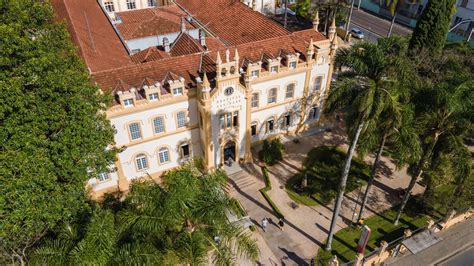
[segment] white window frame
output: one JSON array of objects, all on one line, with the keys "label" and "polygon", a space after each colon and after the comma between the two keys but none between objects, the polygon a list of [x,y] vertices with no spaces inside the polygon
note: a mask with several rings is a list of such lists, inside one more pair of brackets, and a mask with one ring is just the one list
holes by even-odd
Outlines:
[{"label": "white window frame", "polygon": [[156,7],[156,0],[149,0],[147,1],[148,7]]},{"label": "white window frame", "polygon": [[[191,157],[191,147],[189,143],[185,143],[181,145],[180,146],[180,154],[182,159],[186,159]],[[183,147],[186,147],[184,146],[188,146],[188,155],[186,156],[184,155],[184,151]]]},{"label": "white window frame", "polygon": [[251,103],[251,108],[258,108],[259,106],[259,93],[254,93],[252,94]]},{"label": "white window frame", "polygon": [[133,10],[136,9],[136,1],[134,0],[126,0],[127,9],[129,10]]},{"label": "white window frame", "polygon": [[149,101],[157,101],[159,98],[159,96],[157,92],[153,93],[148,94],[148,97]]},{"label": "white window frame", "polygon": [[270,68],[270,72],[273,73],[277,73],[278,71],[278,66],[274,65],[276,66],[271,66]]},{"label": "white window frame", "polygon": [[323,80],[323,76],[319,76],[315,78],[314,82],[313,91],[316,92],[321,90],[322,88]]},{"label": "white window frame", "polygon": [[257,70],[252,70],[251,73],[251,78],[254,78],[259,76],[259,72],[261,71]]},{"label": "white window frame", "polygon": [[271,88],[268,93],[268,104],[272,104],[277,102],[278,89],[276,88]]},{"label": "white window frame", "polygon": [[291,61],[288,66],[290,69],[295,69],[297,64],[296,61]]},{"label": "white window frame", "polygon": [[161,148],[160,147],[158,154],[158,159],[160,164],[164,164],[170,162],[170,156],[169,149],[165,147]]},{"label": "white window frame", "polygon": [[183,87],[176,87],[178,88],[174,88],[173,91],[173,96],[182,96],[183,94]]},{"label": "white window frame", "polygon": [[[165,128],[164,117],[162,116],[157,116],[159,117],[155,117],[152,122],[153,122],[153,130],[155,134],[160,134],[165,132]],[[161,121],[158,123],[156,122]]]},{"label": "white window frame", "polygon": [[134,102],[133,98],[127,98],[129,99],[124,99],[123,102],[123,106],[126,108],[132,107],[134,106]]},{"label": "white window frame", "polygon": [[136,122],[128,125],[128,127],[130,135],[131,140],[134,141],[138,140],[142,138],[142,135],[140,125],[138,122]]},{"label": "white window frame", "polygon": [[[283,117],[283,127],[286,128],[291,127],[292,123],[292,115],[289,111],[287,114],[286,112],[284,116]],[[289,121],[288,122],[287,124],[287,117]]]},{"label": "white window frame", "polygon": [[[286,99],[292,98],[294,97],[295,87],[296,87],[295,83],[291,83],[286,86],[285,100]],[[291,87],[291,91],[290,89]]]},{"label": "white window frame", "polygon": [[[266,132],[269,133],[273,133],[275,130],[275,119],[273,118],[271,118],[267,120],[266,123],[267,123],[266,128]],[[272,122],[272,129],[270,129],[270,122]]]},{"label": "white window frame", "polygon": [[100,174],[99,172],[97,178],[98,182],[105,182],[110,180],[111,178],[109,173],[105,172],[101,172]]},{"label": "white window frame", "polygon": [[148,160],[146,155],[142,153],[143,154],[139,154],[135,157],[135,161],[136,165],[138,171],[143,171],[148,169],[149,168],[148,164]]},{"label": "white window frame", "polygon": [[176,116],[177,128],[181,128],[186,127],[186,121],[187,123],[186,112],[184,111],[180,111],[176,113]]},{"label": "white window frame", "polygon": [[106,1],[108,2],[104,2],[104,7],[106,10],[106,11],[110,13],[111,12],[115,12],[114,2],[112,1]]}]

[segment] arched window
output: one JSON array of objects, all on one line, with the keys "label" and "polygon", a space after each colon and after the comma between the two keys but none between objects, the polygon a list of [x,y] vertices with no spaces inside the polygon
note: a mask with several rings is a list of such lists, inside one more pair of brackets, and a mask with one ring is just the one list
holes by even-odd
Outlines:
[{"label": "arched window", "polygon": [[319,113],[319,111],[318,107],[312,107],[310,110],[308,118],[308,120],[313,120],[317,118]]},{"label": "arched window", "polygon": [[295,84],[293,83],[287,85],[285,98],[287,99],[289,98],[293,98],[294,96]]},{"label": "arched window", "polygon": [[251,107],[253,108],[257,108],[259,105],[259,95],[258,93],[254,93],[252,94],[251,103]]},{"label": "arched window", "polygon": [[157,134],[165,132],[164,121],[163,117],[156,117],[153,121],[153,123],[154,133]]},{"label": "arched window", "polygon": [[169,151],[168,148],[161,148],[159,151],[158,155],[160,164],[162,164],[166,163],[170,161]]},{"label": "arched window", "polygon": [[273,88],[269,90],[268,99],[268,104],[275,103],[276,103],[277,99],[277,89],[275,88]]},{"label": "arched window", "polygon": [[275,122],[274,118],[269,118],[271,119],[267,120],[267,125],[266,129],[267,133],[271,133],[274,132]]},{"label": "arched window", "polygon": [[287,128],[291,126],[292,122],[292,117],[290,112],[289,112],[285,114],[283,118],[283,128]]},{"label": "arched window", "polygon": [[139,123],[133,123],[129,125],[129,129],[130,135],[132,141],[136,140],[141,139],[142,135],[141,134],[140,127]]},{"label": "arched window", "polygon": [[140,171],[148,169],[148,165],[147,158],[145,154],[140,154],[135,157],[135,158],[137,169]]},{"label": "arched window", "polygon": [[177,128],[185,127],[186,125],[186,113],[185,111],[181,111],[176,114],[177,124]]}]

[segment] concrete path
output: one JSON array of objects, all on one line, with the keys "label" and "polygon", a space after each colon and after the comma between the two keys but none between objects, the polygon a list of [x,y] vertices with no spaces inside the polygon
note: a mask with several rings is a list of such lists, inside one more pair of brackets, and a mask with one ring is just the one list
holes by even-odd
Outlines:
[{"label": "concrete path", "polygon": [[[260,263],[267,264],[276,257],[280,264],[291,265],[308,265],[310,261],[325,242],[332,216],[333,203],[326,206],[316,206],[312,207],[297,204],[290,199],[284,188],[286,181],[300,170],[308,152],[315,146],[326,145],[339,145],[347,150],[346,140],[342,129],[338,128],[328,132],[314,131],[318,134],[303,137],[299,139],[299,144],[291,142],[285,143],[286,151],[283,162],[269,168],[270,177],[273,189],[268,192],[272,199],[285,216],[286,223],[282,232],[276,225],[277,217],[271,208],[258,190],[264,186],[260,167],[254,164],[245,165],[243,173],[233,181],[235,187],[231,192],[231,196],[238,198],[258,228],[259,232],[267,244],[259,243],[269,248],[273,254],[262,255]],[[389,208],[399,202],[396,191],[399,188],[405,188],[409,182],[409,177],[406,173],[406,168],[396,172],[394,165],[388,158],[383,158],[383,163],[374,187],[368,202],[368,207],[364,217],[370,216],[375,212],[379,212]],[[337,223],[337,230],[348,226],[352,218],[354,209],[360,190],[346,194],[340,217]],[[265,217],[269,218],[276,224],[271,224],[264,233],[260,226],[261,220]],[[255,183],[249,186],[246,180],[254,178]],[[422,188],[417,185],[414,192],[421,192]],[[373,158],[367,157],[367,161],[371,162]],[[240,188],[238,183],[243,184]]]},{"label": "concrete path", "polygon": [[411,254],[411,253],[400,258],[394,258],[388,261],[387,264],[395,266],[414,265],[455,265],[460,266],[467,265],[471,266],[474,265],[474,261],[470,260],[468,256],[472,256],[474,244],[474,219],[471,218],[466,221],[460,223],[444,231],[439,232],[438,235],[444,239],[442,241],[416,254]]}]

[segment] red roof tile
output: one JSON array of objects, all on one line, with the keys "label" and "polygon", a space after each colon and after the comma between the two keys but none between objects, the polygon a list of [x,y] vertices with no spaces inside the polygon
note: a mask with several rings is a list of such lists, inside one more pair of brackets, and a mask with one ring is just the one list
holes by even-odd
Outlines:
[{"label": "red roof tile", "polygon": [[289,32],[278,24],[258,12],[254,11],[239,1],[233,0],[176,0],[175,2],[182,7],[209,29],[214,34],[218,36],[220,40],[229,45],[234,45],[261,40],[289,34]]},{"label": "red roof tile", "polygon": [[142,63],[158,60],[166,58],[169,58],[170,56],[169,54],[159,49],[159,48],[155,46],[146,49],[135,54],[131,56],[132,61],[137,64]]},{"label": "red roof tile", "polygon": [[[122,23],[115,25],[125,40],[153,36],[162,35],[170,33],[180,32],[181,26],[181,19],[188,15],[176,5],[171,5],[154,8],[135,10],[116,13],[117,16],[121,19]],[[186,27],[188,29],[195,28],[187,21],[185,21]]]},{"label": "red roof tile", "polygon": [[83,58],[91,73],[103,70],[131,65],[132,63],[127,50],[112,26],[105,13],[96,0],[52,0],[51,2],[58,19],[67,21],[68,29],[72,37],[79,49],[79,55]]},{"label": "red roof tile", "polygon": [[175,41],[171,47],[170,54],[173,56],[177,56],[189,54],[198,53],[204,51],[204,49],[196,40],[186,33],[181,33]]}]

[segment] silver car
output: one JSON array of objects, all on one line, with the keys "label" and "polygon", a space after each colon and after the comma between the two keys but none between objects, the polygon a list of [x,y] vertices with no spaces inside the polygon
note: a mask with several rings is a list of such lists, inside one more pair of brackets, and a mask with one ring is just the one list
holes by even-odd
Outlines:
[{"label": "silver car", "polygon": [[359,29],[355,28],[352,28],[351,32],[352,36],[359,39],[363,39],[365,37],[363,32]]}]

